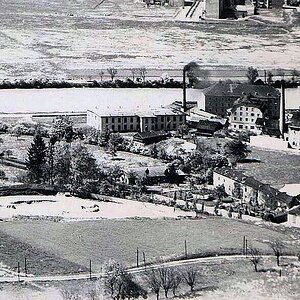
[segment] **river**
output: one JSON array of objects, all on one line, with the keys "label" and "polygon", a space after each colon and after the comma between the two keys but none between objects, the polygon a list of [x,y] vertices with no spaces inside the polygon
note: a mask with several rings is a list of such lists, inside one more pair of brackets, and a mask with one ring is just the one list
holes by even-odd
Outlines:
[{"label": "river", "polygon": [[[8,113],[25,112],[42,112],[85,111],[89,109],[93,110],[96,107],[103,110],[112,109],[120,109],[127,110],[133,108],[138,108],[142,110],[152,108],[158,107],[169,104],[174,101],[182,101],[182,89],[139,89],[101,88],[74,88],[66,89],[18,89],[0,90],[0,112]],[[286,108],[299,108],[300,104],[300,88],[296,89],[286,89]],[[187,89],[187,100],[198,100],[202,90],[191,89]]]}]

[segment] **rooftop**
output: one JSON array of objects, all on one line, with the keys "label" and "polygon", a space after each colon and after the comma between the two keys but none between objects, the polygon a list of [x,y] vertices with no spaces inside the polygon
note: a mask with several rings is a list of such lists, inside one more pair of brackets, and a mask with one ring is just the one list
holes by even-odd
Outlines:
[{"label": "rooftop", "polygon": [[265,184],[259,181],[252,177],[246,175],[239,171],[227,168],[220,168],[215,170],[215,172],[221,175],[225,176],[234,180],[237,182],[247,185],[247,186],[260,191],[269,197],[273,197],[278,199],[278,200],[288,204],[291,201],[292,197],[283,192],[281,192],[267,184]]},{"label": "rooftop", "polygon": [[223,95],[240,97],[244,95],[248,95],[250,94],[261,98],[280,97],[280,92],[276,89],[268,85],[253,85],[246,83],[230,83],[222,81],[218,81],[220,82],[215,83],[209,87],[203,90],[203,94],[209,96],[225,96]]},{"label": "rooftop", "polygon": [[88,110],[102,117],[117,116],[130,116],[149,117],[154,118],[154,117],[162,115],[181,115],[185,114],[182,111],[166,107],[154,108],[150,108],[149,106],[149,110],[141,109],[138,105],[137,107],[129,109],[108,109],[104,110],[96,108],[92,110]]}]

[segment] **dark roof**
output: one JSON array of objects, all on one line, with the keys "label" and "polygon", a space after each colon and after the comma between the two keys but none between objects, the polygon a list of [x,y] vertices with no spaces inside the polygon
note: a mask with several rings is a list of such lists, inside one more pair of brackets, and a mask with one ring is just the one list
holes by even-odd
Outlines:
[{"label": "dark roof", "polygon": [[212,133],[212,134],[220,129],[224,128],[223,127],[223,126],[220,122],[216,121],[212,121],[208,119],[206,120],[199,120],[197,124],[197,128],[199,131],[203,131]]},{"label": "dark roof", "polygon": [[238,107],[243,106],[248,106],[255,107],[259,109],[263,112],[265,112],[267,108],[267,104],[268,100],[264,100],[256,96],[254,96],[250,94],[246,95],[245,95],[239,98],[234,102],[232,110],[233,110]]},{"label": "dark roof", "polygon": [[280,92],[276,89],[268,85],[253,85],[246,83],[229,83],[221,81],[215,83],[209,87],[203,90],[204,95],[213,96],[225,96],[223,95],[231,96],[240,97],[244,95],[248,95],[250,94],[261,98],[280,97]]},{"label": "dark roof", "polygon": [[252,177],[246,175],[239,171],[227,168],[218,168],[220,169],[215,169],[215,172],[221,175],[225,176],[234,180],[235,181],[245,185],[261,192],[265,195],[269,197],[273,197],[278,199],[278,200],[288,204],[292,199],[292,197],[283,192],[281,192],[267,184],[265,184],[259,181]]},{"label": "dark roof", "polygon": [[289,214],[296,215],[300,215],[300,205],[299,205],[292,207],[288,212]]},{"label": "dark roof", "polygon": [[[182,111],[182,101],[174,101],[174,102],[166,106],[166,108],[172,109],[173,110],[180,111],[184,114]],[[188,101],[186,102],[187,110],[188,110],[192,108],[197,106],[197,101]]]},{"label": "dark roof", "polygon": [[134,135],[134,138],[147,139],[155,138],[160,137],[167,137],[168,135],[168,133],[164,131],[146,131],[144,132],[140,132]]}]

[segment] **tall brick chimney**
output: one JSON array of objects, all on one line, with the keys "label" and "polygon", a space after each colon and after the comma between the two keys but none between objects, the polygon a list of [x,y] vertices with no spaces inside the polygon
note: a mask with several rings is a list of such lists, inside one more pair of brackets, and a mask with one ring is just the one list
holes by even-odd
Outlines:
[{"label": "tall brick chimney", "polygon": [[279,127],[282,138],[284,139],[285,121],[285,80],[281,80],[281,90],[280,107],[280,112]]}]

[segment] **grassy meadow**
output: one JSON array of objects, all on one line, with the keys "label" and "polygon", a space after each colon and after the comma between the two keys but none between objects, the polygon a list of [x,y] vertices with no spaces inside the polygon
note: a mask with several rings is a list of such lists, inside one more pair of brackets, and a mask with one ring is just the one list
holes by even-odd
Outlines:
[{"label": "grassy meadow", "polygon": [[[2,249],[0,253],[0,260],[14,269],[18,260],[23,261],[26,255],[30,267],[38,274],[51,274],[59,272],[64,273],[76,272],[88,268],[90,258],[93,262],[94,271],[99,271],[103,263],[109,259],[114,259],[122,262],[129,266],[135,265],[136,259],[136,249],[138,246],[140,253],[140,262],[142,262],[142,252],[145,252],[147,262],[156,261],[163,257],[168,258],[174,256],[180,256],[184,254],[184,240],[187,240],[188,253],[202,253],[210,251],[225,252],[236,251],[242,248],[243,235],[247,236],[249,243],[265,251],[269,249],[265,242],[270,240],[279,239],[286,241],[291,241],[291,237],[285,233],[278,232],[259,226],[229,219],[211,217],[206,219],[194,220],[163,220],[139,219],[86,221],[61,223],[46,221],[24,221],[2,222],[0,230]],[[49,260],[41,257],[49,257]]]}]

